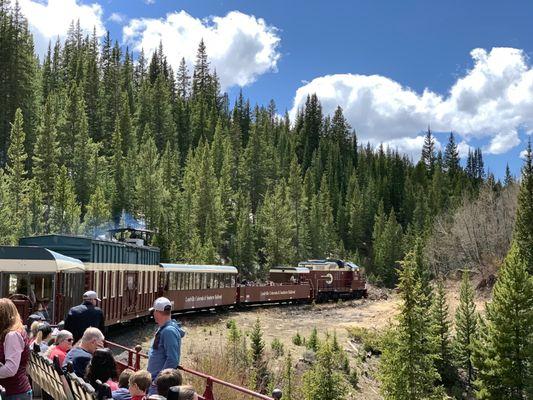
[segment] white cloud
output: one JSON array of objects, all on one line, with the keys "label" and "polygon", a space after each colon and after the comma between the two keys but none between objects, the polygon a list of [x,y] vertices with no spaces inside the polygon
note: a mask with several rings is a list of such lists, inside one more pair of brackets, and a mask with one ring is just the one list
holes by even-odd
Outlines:
[{"label": "white cloud", "polygon": [[474,49],[471,54],[474,63],[473,67],[457,80],[445,97],[426,88],[421,94],[386,77],[375,75],[338,74],[318,77],[298,89],[295,96],[291,116],[304,104],[307,95],[315,93],[319,96],[325,113],[332,113],[338,104],[342,107],[349,122],[356,130],[361,140],[375,143],[392,141],[410,149],[419,134],[429,125],[436,131],[455,131],[463,140],[460,145],[460,153],[468,151],[468,141],[473,138],[490,141],[484,150],[493,154],[503,154],[519,144],[518,130],[533,131],[533,71],[524,51],[512,48],[494,48],[489,51],[482,49]]},{"label": "white cloud", "polygon": [[527,150],[525,149],[521,151],[519,155],[522,160],[525,160],[527,155]]},{"label": "white cloud", "polygon": [[168,60],[176,71],[182,56],[186,61],[190,68],[194,63],[199,42],[203,38],[206,45],[209,58],[219,77],[223,88],[237,85],[244,86],[255,81],[258,76],[269,71],[275,71],[280,55],[277,50],[280,40],[276,28],[268,25],[263,19],[236,11],[229,12],[225,17],[214,16],[203,20],[193,17],[184,11],[168,13],[165,19],[144,18],[131,20],[123,29],[123,37],[125,43],[132,45],[133,49],[138,51],[142,48],[145,52],[150,53],[157,49],[161,40]]},{"label": "white cloud", "polygon": [[45,55],[50,39],[53,43],[58,36],[63,39],[66,35],[71,22],[79,20],[81,29],[88,33],[92,33],[95,27],[97,35],[101,36],[105,33],[105,29],[102,18],[103,14],[103,9],[98,3],[86,4],[82,4],[77,0],[49,0],[45,1],[31,0],[19,0],[21,10],[28,20],[30,28],[34,36],[36,52],[41,56]]},{"label": "white cloud", "polygon": [[483,151],[487,152],[491,154],[504,154],[509,150],[520,144],[520,140],[518,134],[516,130],[510,130],[512,131],[498,133],[493,137],[488,145],[483,148]]},{"label": "white cloud", "polygon": [[108,20],[109,20],[118,24],[122,24],[126,19],[126,17],[125,15],[121,13],[114,12],[109,16]]}]

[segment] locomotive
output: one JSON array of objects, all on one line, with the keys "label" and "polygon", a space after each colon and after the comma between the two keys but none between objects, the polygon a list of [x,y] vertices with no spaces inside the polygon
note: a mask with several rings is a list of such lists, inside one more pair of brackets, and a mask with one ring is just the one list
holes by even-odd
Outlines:
[{"label": "locomotive", "polygon": [[60,322],[71,307],[79,302],[85,290],[94,290],[99,294],[107,326],[147,316],[155,298],[165,296],[171,300],[174,312],[227,308],[267,303],[322,301],[332,299],[366,297],[365,280],[358,266],[345,261],[329,259],[303,261],[296,267],[278,267],[271,269],[267,283],[240,281],[237,268],[226,265],[200,265],[161,263],[159,248],[149,245],[154,232],[148,230],[127,228],[109,230],[104,238],[94,238],[53,234],[21,238],[18,246],[0,246],[0,297],[11,297],[25,319],[34,310],[46,310],[53,324]]}]

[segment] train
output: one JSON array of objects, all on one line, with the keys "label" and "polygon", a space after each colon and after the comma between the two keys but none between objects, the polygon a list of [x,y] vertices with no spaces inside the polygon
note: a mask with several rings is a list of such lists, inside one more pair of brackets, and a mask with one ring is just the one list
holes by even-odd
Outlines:
[{"label": "train", "polygon": [[100,306],[104,312],[106,325],[113,325],[149,316],[149,309],[157,297],[164,296],[170,299],[173,305],[173,312],[185,312],[210,309],[224,309],[269,303],[298,303],[367,297],[366,281],[360,268],[353,263],[331,259],[302,261],[296,266],[281,266],[270,269],[267,281],[262,284],[241,279],[237,268],[229,265],[194,265],[161,262],[159,248],[150,245],[154,233],[148,230],[127,227],[108,231],[104,237],[98,238],[52,234],[20,238],[18,246],[0,246],[0,297],[8,297],[13,300],[24,319],[37,310],[44,310],[55,325],[61,321],[72,306],[80,303],[83,293],[87,290],[95,290],[101,298]]}]

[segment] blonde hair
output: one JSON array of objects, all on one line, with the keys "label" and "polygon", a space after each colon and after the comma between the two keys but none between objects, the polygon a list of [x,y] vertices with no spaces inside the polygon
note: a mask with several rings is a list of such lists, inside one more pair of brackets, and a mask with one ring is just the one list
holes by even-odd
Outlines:
[{"label": "blonde hair", "polygon": [[152,382],[152,378],[150,373],[146,370],[138,370],[131,375],[129,379],[129,384],[130,386],[134,384],[139,388],[139,390],[146,392],[150,386]]},{"label": "blonde hair", "polygon": [[10,332],[14,331],[21,332],[23,331],[23,325],[18,311],[14,303],[10,299],[4,298],[0,298],[0,340],[4,340],[5,336]]}]

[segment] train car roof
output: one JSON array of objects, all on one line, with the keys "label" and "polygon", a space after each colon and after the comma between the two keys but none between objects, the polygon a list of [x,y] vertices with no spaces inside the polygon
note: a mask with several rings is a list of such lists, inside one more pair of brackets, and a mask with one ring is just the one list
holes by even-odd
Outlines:
[{"label": "train car roof", "polygon": [[84,264],[79,260],[75,258],[69,257],[42,247],[22,246],[0,246],[0,272],[36,272],[40,273],[69,272],[80,272],[85,270]]},{"label": "train car roof", "polygon": [[224,273],[237,274],[238,272],[237,268],[233,266],[223,265],[203,265],[183,264],[179,264],[161,263],[160,265],[164,271],[169,272],[187,272],[210,273]]},{"label": "train car roof", "polygon": [[309,274],[310,272],[309,268],[301,267],[275,267],[269,270],[270,273],[279,273],[298,274]]},{"label": "train car roof", "polygon": [[138,248],[159,251],[158,247],[146,245],[141,246],[131,243],[99,237],[91,237],[78,235],[56,234],[48,234],[44,235],[38,235],[19,238],[19,245],[32,245],[45,246],[48,244],[58,245],[57,244],[79,245],[88,244],[92,242],[99,242],[118,246]]}]

